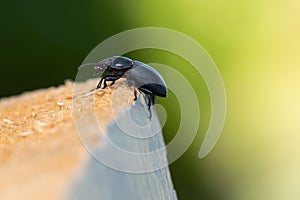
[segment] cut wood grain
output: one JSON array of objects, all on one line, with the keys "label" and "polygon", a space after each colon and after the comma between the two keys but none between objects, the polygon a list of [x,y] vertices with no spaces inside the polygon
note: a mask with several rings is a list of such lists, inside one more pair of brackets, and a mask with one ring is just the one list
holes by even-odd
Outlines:
[{"label": "cut wood grain", "polygon": [[[104,90],[99,90],[92,93],[88,92],[97,85],[97,80],[91,80],[76,85],[83,93],[73,95],[74,83],[69,81],[62,86],[30,92],[21,95],[0,100],[0,199],[59,199],[63,198],[74,199],[108,199],[115,199],[116,189],[121,192],[116,195],[123,196],[126,192],[133,199],[142,199],[141,195],[149,196],[149,188],[146,192],[146,187],[152,187],[159,197],[150,199],[175,199],[175,195],[167,167],[144,177],[140,175],[117,172],[104,166],[92,159],[86,148],[90,143],[95,149],[94,153],[101,152],[104,141],[97,133],[88,138],[92,141],[83,141],[89,143],[85,147],[80,139],[83,133],[78,138],[78,125],[83,122],[90,131],[95,125],[91,123],[89,116],[95,115],[98,122],[97,126],[106,134],[122,143],[122,137],[116,136],[121,133],[114,129],[114,122],[124,119],[124,112],[130,108],[135,112],[139,103],[132,106],[133,101],[132,88],[128,87],[123,80],[118,81],[115,85]],[[157,165],[157,162],[167,163],[165,151],[162,151],[157,160],[140,160],[144,164],[139,165],[140,169],[144,166]],[[160,132],[156,142],[156,148],[165,146]],[[135,151],[148,151],[148,147],[139,145]],[[88,103],[90,97],[95,103]],[[85,174],[87,168],[92,174]],[[109,155],[116,158],[120,155]],[[155,143],[147,145],[154,147]],[[82,190],[80,194],[75,193]],[[85,190],[86,186],[90,190]],[[129,141],[124,140],[125,144]],[[81,115],[76,117],[77,113]],[[100,179],[94,178],[100,176]],[[134,188],[140,191],[136,192]],[[82,189],[74,189],[78,187]],[[100,190],[96,191],[100,186]]]}]

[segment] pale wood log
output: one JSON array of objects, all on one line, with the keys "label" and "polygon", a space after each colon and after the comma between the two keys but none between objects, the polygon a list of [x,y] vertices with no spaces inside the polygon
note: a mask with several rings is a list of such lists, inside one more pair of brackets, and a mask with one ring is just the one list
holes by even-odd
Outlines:
[{"label": "pale wood log", "polygon": [[[74,94],[79,101],[74,107],[73,96],[74,83],[69,81],[64,85],[58,87],[29,92],[22,95],[0,100],[0,199],[105,199],[141,199],[176,199],[169,173],[168,167],[145,174],[135,174],[118,172],[102,165],[92,159],[79,138],[73,117],[79,112],[83,116],[91,116],[91,112],[96,114],[97,120],[102,122],[98,124],[103,132],[116,141],[126,146],[130,141],[123,137],[119,137],[121,133],[114,124],[114,119],[121,120],[126,120],[126,110],[131,108],[133,112],[141,111],[137,119],[144,121],[148,119],[142,103],[137,103],[132,106],[133,100],[132,90],[122,79],[112,87],[104,90],[99,90],[94,93],[88,93],[89,90],[95,87],[97,80],[91,80],[84,83],[78,83],[83,94]],[[143,152],[164,147],[163,139],[160,131],[155,140],[138,143],[132,150],[139,152]],[[160,162],[166,164],[166,152],[162,151],[155,159],[146,157],[140,160],[139,169],[151,165],[156,166]],[[91,143],[96,145],[94,153],[102,151],[103,139],[96,134],[91,134]],[[91,111],[91,105],[87,105],[85,101],[79,100],[88,96],[92,96],[95,102]],[[83,120],[90,131],[94,125],[89,125],[89,117]],[[160,130],[159,123],[154,123],[155,128]],[[133,134],[147,134],[141,132],[137,132]],[[126,159],[120,163],[126,165]],[[114,98],[116,94],[119,98]],[[119,157],[112,154],[111,156]]]}]

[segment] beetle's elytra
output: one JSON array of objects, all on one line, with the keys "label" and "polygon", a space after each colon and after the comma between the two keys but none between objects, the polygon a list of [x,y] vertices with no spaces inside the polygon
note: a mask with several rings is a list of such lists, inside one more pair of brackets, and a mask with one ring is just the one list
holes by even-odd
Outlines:
[{"label": "beetle's elytra", "polygon": [[154,104],[155,96],[166,97],[167,95],[167,90],[166,83],[158,72],[154,69],[148,65],[139,61],[132,60],[126,57],[118,56],[112,56],[114,57],[107,58],[95,64],[95,69],[98,73],[102,74],[104,73],[109,75],[102,76],[102,77],[97,86],[97,89],[101,87],[102,83],[104,84],[103,88],[107,88],[107,81],[111,81],[111,85],[113,85],[115,81],[121,78],[126,78],[129,84],[134,85],[134,91],[135,101],[137,98],[136,89],[143,93],[147,98],[148,107],[150,110],[150,106]]}]

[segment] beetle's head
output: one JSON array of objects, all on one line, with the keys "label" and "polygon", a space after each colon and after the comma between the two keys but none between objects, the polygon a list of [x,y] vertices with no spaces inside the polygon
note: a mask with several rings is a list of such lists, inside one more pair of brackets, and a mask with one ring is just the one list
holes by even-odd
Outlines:
[{"label": "beetle's head", "polygon": [[89,63],[83,64],[78,68],[80,69],[84,67],[88,67],[89,66],[94,67],[95,72],[94,75],[95,76],[101,75],[106,72],[112,72],[112,73],[121,75],[123,74],[129,69],[133,66],[133,61],[130,59],[125,57],[119,56],[112,56],[114,57],[110,57],[103,60],[98,63]]},{"label": "beetle's head", "polygon": [[110,66],[112,70],[115,70],[126,71],[132,67],[133,65],[133,60],[129,59],[130,58],[119,56],[114,56],[113,58],[112,56],[112,61]]},{"label": "beetle's head", "polygon": [[109,70],[110,66],[112,63],[112,58],[110,57],[111,58],[107,58],[101,61],[94,66],[94,68],[96,71],[96,72],[100,74],[106,72],[104,71]]}]

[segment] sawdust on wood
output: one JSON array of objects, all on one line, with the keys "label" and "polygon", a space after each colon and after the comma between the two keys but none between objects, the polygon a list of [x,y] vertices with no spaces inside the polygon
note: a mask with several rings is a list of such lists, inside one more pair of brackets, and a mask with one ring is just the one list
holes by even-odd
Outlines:
[{"label": "sawdust on wood", "polygon": [[[91,80],[84,83],[75,83],[81,88],[82,94],[73,94],[74,87],[74,83],[70,81],[66,81],[64,85],[54,88],[44,89],[26,93],[21,95],[0,100],[0,199],[59,199],[66,191],[73,178],[83,165],[88,155],[78,136],[73,116],[73,109],[78,109],[75,113],[89,114],[84,103],[80,104],[81,100],[87,96],[92,96],[95,101],[94,108],[98,121],[102,121],[100,125],[104,129],[112,119],[128,108],[133,101],[133,88],[128,86],[123,80],[119,80],[114,86],[92,92],[89,91],[94,88],[98,80]],[[72,107],[76,101],[76,108]]]}]

